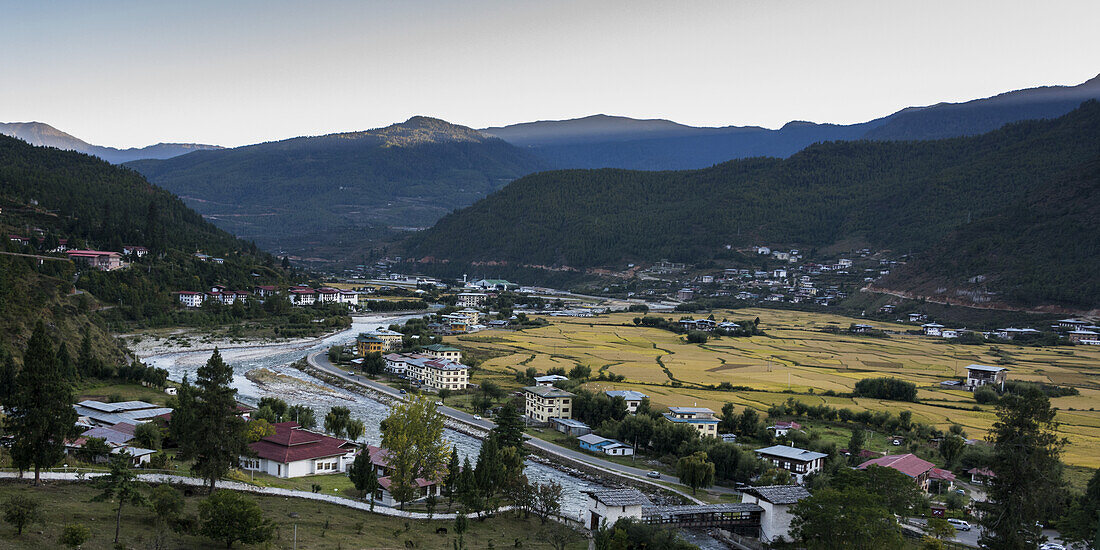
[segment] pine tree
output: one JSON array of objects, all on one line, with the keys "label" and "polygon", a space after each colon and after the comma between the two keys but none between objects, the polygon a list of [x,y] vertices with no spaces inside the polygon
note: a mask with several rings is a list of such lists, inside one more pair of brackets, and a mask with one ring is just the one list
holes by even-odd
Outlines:
[{"label": "pine tree", "polygon": [[448,499],[448,504],[453,504],[456,486],[461,472],[461,468],[456,447],[452,446],[451,455],[447,467],[447,473],[445,479],[443,490],[444,494]]},{"label": "pine tree", "polygon": [[41,319],[37,324],[28,343],[24,358],[24,364],[15,379],[13,392],[5,405],[9,413],[5,426],[14,437],[11,454],[16,467],[22,470],[33,465],[35,473],[35,485],[39,484],[41,468],[54,466],[64,455],[64,440],[77,434],[75,426],[77,415],[73,407],[72,389],[68,381],[62,378],[56,355]]},{"label": "pine tree", "polygon": [[216,348],[206,364],[198,369],[195,385],[198,391],[195,406],[195,420],[189,428],[184,428],[184,441],[179,442],[195,460],[192,471],[209,481],[209,488],[212,493],[216,482],[238,463],[240,456],[249,454],[246,432],[246,422],[237,414],[236,390],[230,387],[233,375],[232,368],[224,361]]},{"label": "pine tree", "polygon": [[500,448],[513,447],[517,449],[520,453],[524,453],[524,449],[523,445],[524,439],[523,433],[524,425],[523,421],[515,405],[510,401],[502,406],[499,414],[496,420],[496,426],[492,431],[497,437]]}]

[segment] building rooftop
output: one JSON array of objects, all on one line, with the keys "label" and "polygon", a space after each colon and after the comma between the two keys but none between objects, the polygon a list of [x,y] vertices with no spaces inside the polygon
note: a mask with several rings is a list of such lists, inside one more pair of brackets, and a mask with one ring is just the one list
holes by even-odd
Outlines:
[{"label": "building rooftop", "polygon": [[602,488],[585,491],[583,492],[606,506],[634,506],[636,505],[649,506],[653,503],[642,493],[636,489],[631,488],[619,489],[610,489]]},{"label": "building rooftop", "polygon": [[589,426],[583,422],[574,419],[560,418],[552,418],[550,422],[561,424],[573,428],[589,428]]},{"label": "building rooftop", "polygon": [[828,456],[827,454],[806,450],[791,446],[779,445],[769,447],[755,450],[756,453],[762,454],[806,462],[820,458],[824,458]]},{"label": "building rooftop", "polygon": [[742,513],[763,512],[763,508],[756,504],[750,503],[725,503],[723,504],[685,505],[667,505],[663,506],[651,505],[643,505],[642,514],[643,518],[650,519],[665,518],[669,519],[684,515],[694,516],[711,513]]},{"label": "building rooftop", "polygon": [[432,351],[441,352],[456,352],[460,351],[459,349],[454,347],[442,344],[433,344],[425,347],[425,349]]},{"label": "building rooftop", "polygon": [[529,386],[524,388],[525,392],[533,393],[544,398],[558,398],[573,397],[574,394],[564,390],[550,386]]},{"label": "building rooftop", "polygon": [[972,364],[965,367],[969,370],[989,372],[998,372],[1003,371],[1008,369],[1004,367],[992,366],[988,366],[976,364]]},{"label": "building rooftop", "polygon": [[649,397],[645,394],[637,391],[627,390],[609,390],[604,392],[608,397],[615,397],[617,396],[621,397],[626,401],[640,401]]},{"label": "building rooftop", "polygon": [[901,455],[889,455],[866,461],[858,466],[858,469],[863,470],[871,466],[878,466],[892,468],[910,477],[915,478],[924,473],[934,469],[934,464],[920,458],[913,454],[905,454]]},{"label": "building rooftop", "polygon": [[681,414],[708,414],[712,415],[715,414],[713,410],[703,407],[669,407],[669,410],[674,413]]},{"label": "building rooftop", "polygon": [[802,486],[794,485],[772,485],[746,488],[744,492],[755,495],[761,499],[774,504],[793,504],[802,499],[810,496],[809,491]]},{"label": "building rooftop", "polygon": [[563,381],[568,380],[568,377],[554,374],[555,375],[546,375],[534,377],[534,381],[541,383],[546,382],[550,382]]}]

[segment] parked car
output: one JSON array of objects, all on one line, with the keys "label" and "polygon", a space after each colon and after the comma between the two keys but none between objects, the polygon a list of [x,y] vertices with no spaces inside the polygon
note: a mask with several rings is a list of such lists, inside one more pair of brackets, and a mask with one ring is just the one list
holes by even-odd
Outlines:
[{"label": "parked car", "polygon": [[355,373],[352,371],[347,371],[347,375],[351,376],[355,376]]},{"label": "parked car", "polygon": [[956,530],[961,531],[971,531],[971,525],[967,521],[959,519],[951,518],[946,521],[953,526]]},{"label": "parked car", "polygon": [[656,471],[651,471],[646,474],[647,476],[648,477],[656,479],[660,479],[662,477],[661,476],[660,472]]},{"label": "parked car", "polygon": [[1042,544],[1039,548],[1039,550],[1066,550],[1066,547],[1064,545],[1057,543],[1049,542]]},{"label": "parked car", "polygon": [[481,415],[474,414],[473,417],[476,420],[481,420],[483,419]]},{"label": "parked car", "polygon": [[437,406],[442,406],[444,405],[443,401],[436,401],[435,404]]},{"label": "parked car", "polygon": [[401,391],[400,389],[400,394],[402,395],[406,395],[406,390],[402,389]]}]

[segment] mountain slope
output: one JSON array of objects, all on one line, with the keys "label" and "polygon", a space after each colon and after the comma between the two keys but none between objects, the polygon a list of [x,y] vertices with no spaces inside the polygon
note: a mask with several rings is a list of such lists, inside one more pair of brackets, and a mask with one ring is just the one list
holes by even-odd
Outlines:
[{"label": "mountain slope", "polygon": [[607,169],[546,172],[525,177],[472,206],[442,218],[433,228],[409,238],[406,248],[415,256],[464,262],[493,261],[532,265],[565,265],[578,268],[662,259],[698,261],[712,257],[727,243],[739,246],[763,242],[804,247],[825,246],[855,238],[879,248],[922,251],[971,218],[980,219],[1027,197],[1046,183],[1072,176],[1100,153],[1100,103],[1091,100],[1075,111],[1057,120],[1017,123],[981,136],[917,142],[840,142],[816,145],[785,159],[751,159],[729,162],[709,169],[673,172],[643,172]]},{"label": "mountain slope", "polygon": [[702,168],[730,160],[758,156],[787,157],[814,143],[830,141],[866,139],[883,140],[919,140],[976,135],[996,129],[1005,124],[1022,120],[1057,117],[1069,112],[1088,99],[1100,98],[1100,80],[1099,76],[1077,86],[1050,86],[1016,91],[958,104],[945,103],[924,107],[911,107],[881,118],[858,124],[844,125],[792,122],[777,130],[754,127],[692,127],[665,120],[640,120],[602,115],[562,121],[543,121],[484,129],[484,133],[496,136],[528,150],[556,168],[617,168],[660,170]]},{"label": "mountain slope", "polygon": [[44,123],[34,122],[25,123],[0,123],[0,134],[18,138],[33,145],[53,147],[64,150],[70,150],[92,155],[115,164],[140,159],[166,159],[199,150],[221,149],[219,146],[188,143],[160,143],[140,148],[120,149],[93,145]]},{"label": "mountain slope", "polygon": [[376,130],[298,138],[218,151],[203,151],[163,161],[140,161],[127,164],[176,194],[221,227],[273,249],[311,250],[346,238],[352,247],[362,242],[365,228],[381,226],[427,226],[453,208],[467,205],[523,175],[544,167],[537,159],[511,145],[468,128],[425,117],[414,117],[407,122]]}]

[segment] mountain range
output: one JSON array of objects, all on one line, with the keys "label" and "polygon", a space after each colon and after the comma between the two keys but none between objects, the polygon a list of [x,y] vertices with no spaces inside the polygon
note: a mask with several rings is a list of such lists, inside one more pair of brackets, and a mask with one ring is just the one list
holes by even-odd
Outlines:
[{"label": "mountain range", "polygon": [[550,171],[526,176],[469,207],[443,217],[432,229],[408,237],[406,252],[425,261],[582,269],[664,259],[697,263],[722,256],[726,245],[737,247],[763,243],[813,249],[854,242],[899,252],[917,252],[917,259],[904,274],[883,284],[904,288],[917,284],[949,292],[968,280],[980,281],[985,294],[1020,304],[1058,304],[1097,308],[1100,282],[1095,275],[1095,259],[1100,256],[1100,220],[1095,207],[1100,157],[1100,102],[1092,100],[1058,119],[1017,122],[978,136],[922,141],[859,141],[816,144],[785,159],[761,158],[734,160],[707,169],[662,172],[603,169]]},{"label": "mountain range", "polygon": [[1048,86],[1015,91],[962,103],[943,103],[922,107],[910,107],[878,119],[851,125],[821,124],[794,120],[776,130],[754,126],[692,127],[665,120],[643,120],[604,115],[597,115],[571,120],[530,122],[501,127],[485,128],[482,132],[502,139],[533,153],[555,168],[623,168],[645,170],[669,170],[702,168],[733,159],[766,156],[785,158],[814,143],[863,139],[880,140],[917,140],[976,135],[996,129],[1008,123],[1021,120],[1057,117],[1069,112],[1086,100],[1100,98],[1100,76],[1075,86]]},{"label": "mountain range", "polygon": [[547,168],[538,158],[499,139],[437,119],[419,116],[381,129],[291,139],[229,149],[200,151],[166,160],[142,160],[125,164],[181,198],[217,225],[266,248],[332,258],[342,258],[368,244],[369,236],[385,235],[394,228],[426,227],[454,208],[469,205],[521,176]]},{"label": "mountain range", "polygon": [[114,164],[140,159],[166,159],[199,150],[221,149],[220,146],[189,143],[160,143],[140,148],[117,149],[117,148],[93,145],[44,123],[38,122],[15,122],[13,123],[0,123],[0,134],[21,139],[33,145],[53,147],[92,155]]}]

